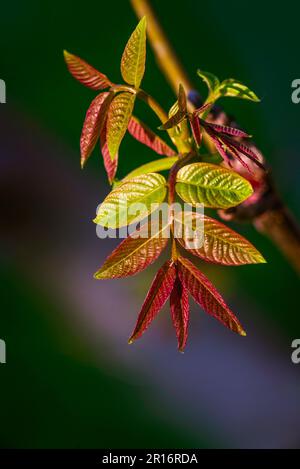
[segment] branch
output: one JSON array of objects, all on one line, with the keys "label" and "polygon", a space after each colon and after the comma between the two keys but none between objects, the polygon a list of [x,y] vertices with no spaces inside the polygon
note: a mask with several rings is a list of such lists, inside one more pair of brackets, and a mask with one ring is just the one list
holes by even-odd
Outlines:
[{"label": "branch", "polygon": [[[246,220],[252,222],[257,230],[270,238],[286,257],[295,269],[300,273],[300,229],[293,217],[283,203],[274,186],[269,170],[268,172],[262,173],[260,171],[255,179],[259,182],[256,197],[253,198],[253,202],[244,203],[226,212],[220,212],[220,215],[227,220],[242,221]],[[150,5],[149,0],[130,0],[133,8],[139,17],[147,16],[147,27],[149,39],[155,53],[158,64],[175,92],[176,94],[180,83],[183,85],[190,98],[189,106],[191,110],[194,108],[195,101],[197,101],[197,108],[201,103],[201,99],[185,72],[161,27]],[[210,116],[210,121],[215,121],[229,125],[233,125],[232,120],[217,106]],[[261,155],[262,161],[264,161],[264,157],[253,143],[254,150]]]}]

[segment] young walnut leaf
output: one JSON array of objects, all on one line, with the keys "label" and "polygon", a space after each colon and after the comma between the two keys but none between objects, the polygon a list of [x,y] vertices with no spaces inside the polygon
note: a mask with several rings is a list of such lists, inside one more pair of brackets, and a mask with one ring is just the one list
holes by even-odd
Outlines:
[{"label": "young walnut leaf", "polygon": [[183,352],[185,346],[187,341],[188,335],[188,327],[190,310],[189,305],[188,295],[188,291],[182,284],[178,277],[176,279],[174,286],[170,296],[170,305],[172,321],[175,329],[178,341],[178,347],[179,351]]},{"label": "young walnut leaf", "polygon": [[[207,216],[193,212],[188,213],[184,212],[184,222],[189,224],[192,227],[193,222],[200,218],[202,223],[203,229],[194,231],[192,240],[188,239],[184,235],[184,230],[181,230],[183,236],[177,238],[177,241],[186,249],[193,254],[209,262],[225,265],[237,265],[263,263],[266,262],[262,255],[256,249],[252,244],[243,237],[220,222]],[[188,232],[187,236],[191,236]],[[200,225],[198,222],[196,226]]]},{"label": "young walnut leaf", "polygon": [[156,260],[166,246],[168,241],[168,236],[169,224],[162,226],[157,223],[156,226],[150,226],[147,222],[142,228],[126,238],[110,255],[106,260],[102,267],[95,273],[94,278],[99,279],[107,279],[120,278],[134,275],[142,271]]},{"label": "young walnut leaf", "polygon": [[202,135],[200,123],[198,116],[194,113],[192,114],[191,114],[189,119],[193,134],[196,144],[200,147],[201,145],[202,139]]},{"label": "young walnut leaf", "polygon": [[145,124],[138,119],[134,116],[132,116],[129,122],[128,129],[129,133],[137,140],[141,143],[147,146],[153,150],[157,153],[161,155],[165,155],[170,157],[176,154],[174,150],[170,147],[158,136]]},{"label": "young walnut leaf", "polygon": [[100,135],[103,126],[105,122],[105,116],[112,98],[112,93],[106,92],[100,94],[93,100],[88,109],[83,126],[80,142],[81,156],[81,165],[82,169],[87,160],[91,154]]},{"label": "young walnut leaf", "polygon": [[94,90],[102,90],[108,88],[112,86],[112,82],[107,78],[107,76],[101,73],[82,59],[64,50],[64,56],[66,64],[72,76],[84,85]]},{"label": "young walnut leaf", "polygon": [[134,107],[135,95],[129,92],[124,92],[117,95],[113,100],[111,104],[108,112],[107,131],[107,140],[108,148],[113,161],[119,149],[122,140],[126,132],[131,115]]},{"label": "young walnut leaf", "polygon": [[184,286],[194,298],[194,299],[206,312],[214,317],[231,330],[243,336],[247,335],[246,334],[237,318],[236,318],[234,314],[226,304],[220,294],[209,280],[187,259],[179,257],[178,262],[178,271],[179,277]]},{"label": "young walnut leaf", "polygon": [[179,88],[178,98],[174,105],[171,108],[169,114],[169,118],[164,124],[159,127],[160,130],[168,130],[172,128],[181,123],[184,118],[186,117],[187,111],[187,100],[185,92],[183,87],[180,83]]},{"label": "young walnut leaf", "polygon": [[178,171],[177,178],[177,182],[175,188],[179,196],[186,202],[195,205],[198,203],[203,203],[205,207],[216,208],[229,208],[238,205],[248,198],[253,192],[251,183],[233,171],[224,168],[220,166],[207,163],[194,163],[185,166]]},{"label": "young walnut leaf", "polygon": [[135,88],[139,88],[141,82],[144,74],[145,69],[146,51],[146,17],[143,17],[138,24],[128,41],[123,53],[121,61],[121,73],[124,80],[129,84],[135,86]]},{"label": "young walnut leaf", "polygon": [[213,95],[216,89],[219,87],[220,83],[219,79],[213,74],[212,73],[203,71],[198,69],[197,72],[198,75],[203,81],[207,86],[209,91],[209,95]]},{"label": "young walnut leaf", "polygon": [[170,295],[173,288],[176,277],[176,267],[172,261],[167,261],[158,271],[155,277],[144,302],[141,310],[134,330],[129,340],[130,344],[144,333],[157,314],[162,308]]},{"label": "young walnut leaf", "polygon": [[168,158],[164,158],[152,161],[143,165],[142,165],[131,172],[122,180],[125,180],[148,173],[157,172],[170,169],[175,163],[178,159],[178,157],[166,157]]},{"label": "young walnut leaf", "polygon": [[239,81],[234,79],[225,79],[220,85],[216,91],[219,97],[233,97],[250,100],[255,102],[259,102],[260,100],[253,91],[252,92],[249,88]]},{"label": "young walnut leaf", "polygon": [[110,184],[112,184],[116,174],[118,163],[118,153],[116,154],[114,159],[112,160],[108,147],[107,142],[107,132],[106,128],[107,124],[107,119],[106,119],[101,131],[100,136],[100,142],[104,165],[108,178]]},{"label": "young walnut leaf", "polygon": [[166,195],[166,181],[164,177],[155,173],[151,173],[143,175],[124,181],[111,191],[100,206],[98,210],[97,215],[94,222],[108,228],[114,229],[125,226],[137,221],[141,220],[157,208],[158,204],[162,203]]}]

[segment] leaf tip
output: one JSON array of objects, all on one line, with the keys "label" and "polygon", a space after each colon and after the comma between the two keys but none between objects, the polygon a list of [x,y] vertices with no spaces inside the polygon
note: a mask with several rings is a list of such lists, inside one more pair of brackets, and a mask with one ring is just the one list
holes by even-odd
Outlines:
[{"label": "leaf tip", "polygon": [[239,331],[239,334],[244,337],[247,336],[246,332],[244,332],[246,331],[241,328]]}]

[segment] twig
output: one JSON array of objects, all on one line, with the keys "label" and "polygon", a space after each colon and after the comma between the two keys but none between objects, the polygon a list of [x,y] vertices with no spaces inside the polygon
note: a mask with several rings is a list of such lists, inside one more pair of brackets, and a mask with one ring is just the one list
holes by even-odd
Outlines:
[{"label": "twig", "polygon": [[[264,175],[259,175],[263,189],[252,204],[243,204],[228,212],[223,212],[223,217],[237,221],[242,221],[246,220],[252,222],[257,230],[270,238],[284,254],[295,269],[300,273],[300,230],[296,222],[280,198],[275,188],[270,176],[270,170]],[[175,92],[177,93],[179,84],[183,85],[187,93],[192,96],[195,94],[198,100],[199,98],[192,85],[162,29],[152,8],[149,0],[130,0],[133,7],[138,17],[147,16],[147,25],[148,35],[159,65]],[[233,122],[224,112],[216,109],[209,121],[215,120],[222,121],[228,125]],[[196,107],[190,102],[190,109]],[[257,148],[257,153],[261,153]]]}]

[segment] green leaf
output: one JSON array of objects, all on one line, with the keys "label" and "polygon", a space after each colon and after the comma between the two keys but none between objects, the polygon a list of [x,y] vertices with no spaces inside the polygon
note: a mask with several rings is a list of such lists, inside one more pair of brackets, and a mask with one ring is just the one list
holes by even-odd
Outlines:
[{"label": "green leaf", "polygon": [[132,114],[135,99],[135,95],[129,92],[125,92],[117,95],[113,100],[111,104],[108,112],[107,125],[107,142],[110,155],[112,159],[114,159],[119,149],[122,140],[126,132],[128,124]]},{"label": "green leaf", "polygon": [[164,177],[155,173],[151,173],[136,177],[125,181],[120,184],[108,195],[100,206],[94,222],[108,228],[114,229],[125,226],[143,219],[157,208],[157,204],[162,203],[166,195],[166,181]]},{"label": "green leaf", "polygon": [[197,72],[198,76],[202,79],[207,86],[209,91],[209,95],[213,95],[216,89],[219,87],[220,83],[219,79],[213,74],[209,72],[203,71],[198,69]]},{"label": "green leaf", "polygon": [[239,81],[234,79],[225,79],[220,85],[216,91],[218,97],[233,97],[250,100],[252,101],[259,102],[260,100],[253,91],[252,91],[245,85]]},{"label": "green leaf", "polygon": [[144,74],[145,69],[146,51],[146,17],[143,17],[138,24],[136,28],[128,41],[123,53],[121,61],[121,73],[124,80],[129,84],[139,88],[142,79]]},{"label": "green leaf", "polygon": [[167,244],[169,236],[169,224],[164,225],[157,223],[155,227],[146,223],[142,228],[138,230],[121,242],[121,243],[110,255],[106,260],[101,268],[95,273],[94,278],[98,279],[121,278],[134,275],[144,270],[157,259]]},{"label": "green leaf", "polygon": [[167,121],[162,125],[158,128],[161,130],[168,130],[176,126],[181,123],[186,116],[187,112],[187,101],[185,92],[183,87],[180,83],[179,88],[178,98],[177,100],[171,108],[169,112],[169,117]]},{"label": "green leaf", "polygon": [[178,159],[178,157],[166,157],[168,158],[164,158],[152,161],[141,166],[135,169],[127,175],[124,179],[125,180],[130,179],[134,177],[153,172],[157,172],[170,169],[175,163]]},{"label": "green leaf", "polygon": [[176,237],[179,243],[186,249],[193,254],[209,262],[225,265],[238,265],[262,263],[266,262],[263,257],[250,242],[243,237],[220,222],[214,219],[199,213],[184,211],[183,218],[180,213],[175,216],[175,223],[179,222],[181,225],[176,231],[181,235]]},{"label": "green leaf", "polygon": [[241,203],[250,196],[253,192],[250,182],[245,179],[235,172],[219,166],[207,163],[195,163],[187,165],[180,169],[177,175],[177,183],[175,187],[178,194],[185,202],[195,205],[199,203],[203,203],[205,207],[226,209],[237,205]]}]

